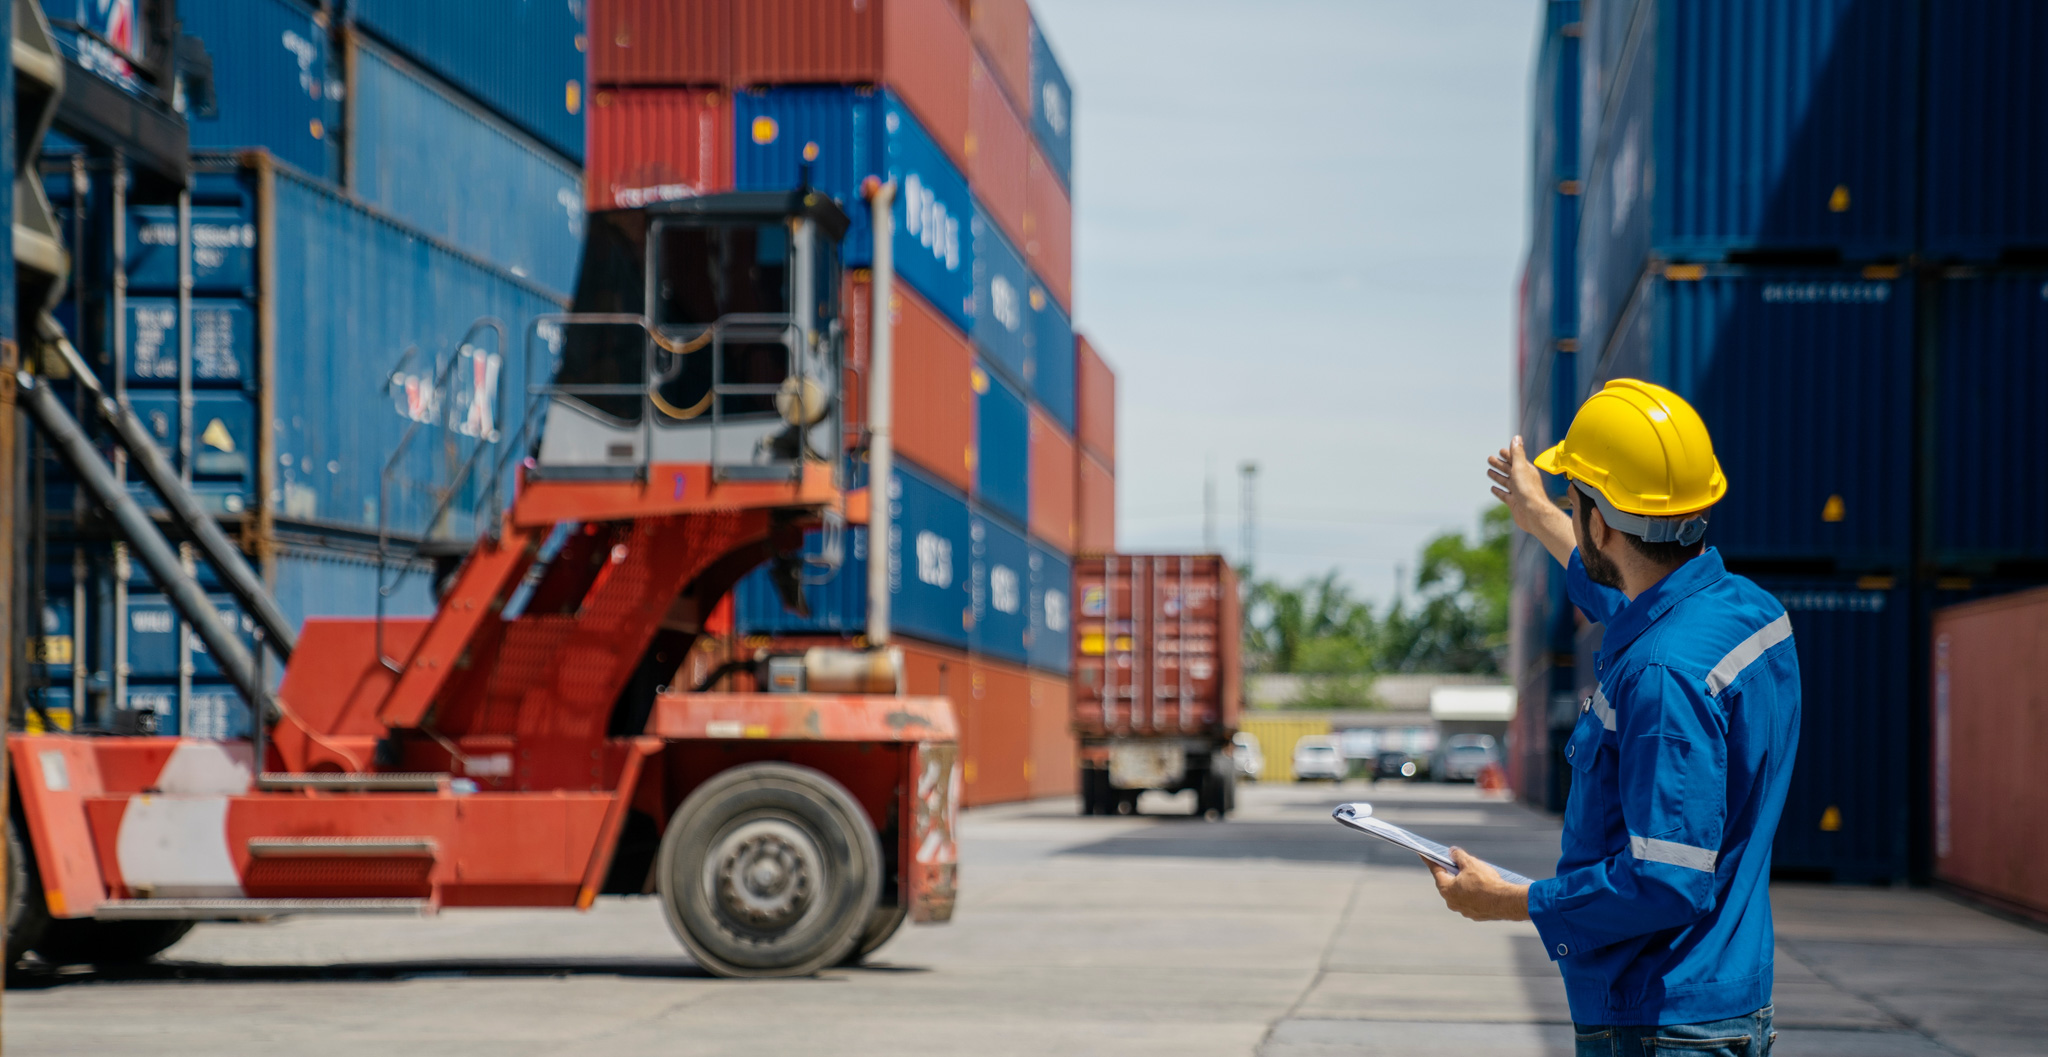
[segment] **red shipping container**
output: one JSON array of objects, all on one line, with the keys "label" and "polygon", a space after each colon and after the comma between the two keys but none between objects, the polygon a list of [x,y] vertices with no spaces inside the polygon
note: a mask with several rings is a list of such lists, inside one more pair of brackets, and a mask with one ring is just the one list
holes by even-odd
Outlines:
[{"label": "red shipping container", "polygon": [[1002,228],[1011,244],[1022,247],[1025,237],[1026,189],[1031,140],[1025,125],[979,54],[974,54],[970,66],[970,131],[967,143],[967,174],[976,198]]},{"label": "red shipping container", "polygon": [[1936,878],[2010,910],[2048,922],[2048,783],[2041,779],[2041,761],[2048,756],[2048,589],[2038,589],[1936,610],[1933,626],[1933,717],[1932,806]]},{"label": "red shipping container", "polygon": [[1074,564],[1075,592],[1074,730],[1083,737],[1197,735],[1223,737],[1236,728],[1241,709],[1240,604],[1235,572],[1216,555],[1105,555],[1078,559]]},{"label": "red shipping container", "polygon": [[1115,467],[1116,381],[1114,373],[1085,336],[1077,334],[1077,396],[1078,442],[1082,450],[1093,455],[1107,468]]},{"label": "red shipping container", "polygon": [[1073,307],[1073,213],[1068,193],[1036,145],[1032,144],[1028,149],[1029,159],[1026,175],[1025,254],[1033,271],[1071,316]]},{"label": "red shipping container", "polygon": [[1076,552],[1084,554],[1102,554],[1115,551],[1115,490],[1113,473],[1090,455],[1082,454],[1077,458],[1077,529]]},{"label": "red shipping container", "polygon": [[955,7],[946,0],[741,0],[733,10],[733,79],[739,85],[811,83],[885,84],[903,98],[932,136],[964,172],[968,161],[970,39]]},{"label": "red shipping container", "polygon": [[[894,352],[893,435],[895,455],[907,459],[963,491],[971,490],[974,398],[971,380],[973,358],[970,343],[936,310],[900,280],[895,284],[892,339]],[[850,419],[865,423],[872,295],[868,274],[863,270],[850,283],[846,302]]]},{"label": "red shipping container", "polygon": [[974,42],[984,54],[1013,103],[1028,114],[1030,105],[1031,14],[1027,0],[968,0],[970,30]]},{"label": "red shipping container", "polygon": [[971,806],[1029,799],[1031,791],[1032,716],[1030,678],[1024,669],[972,657],[969,662],[969,679],[961,711],[968,717],[962,742],[964,803]]},{"label": "red shipping container", "polygon": [[1034,673],[1030,678],[1031,708],[1031,749],[1028,767],[1030,794],[1033,798],[1075,794],[1078,783],[1078,744],[1071,728],[1072,689],[1068,679]]},{"label": "red shipping container", "polygon": [[1075,550],[1078,532],[1076,510],[1076,446],[1056,421],[1035,405],[1030,408],[1029,467],[1029,528],[1032,535],[1062,552],[1070,554]]},{"label": "red shipping container", "polygon": [[593,0],[589,13],[590,76],[593,84],[603,86],[640,85],[726,85],[731,81],[732,0]]},{"label": "red shipping container", "polygon": [[731,95],[720,89],[666,88],[604,88],[595,93],[589,115],[586,197],[592,209],[629,208],[729,189],[733,183]]}]

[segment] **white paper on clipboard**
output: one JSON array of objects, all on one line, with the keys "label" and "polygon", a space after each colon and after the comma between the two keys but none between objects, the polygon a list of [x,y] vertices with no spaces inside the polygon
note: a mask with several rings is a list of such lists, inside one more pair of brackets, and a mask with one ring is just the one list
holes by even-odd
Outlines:
[{"label": "white paper on clipboard", "polygon": [[[1372,817],[1372,806],[1364,801],[1340,805],[1333,813],[1335,820],[1349,827],[1379,838],[1418,855],[1455,875],[1458,871],[1447,846],[1420,836],[1404,828]],[[1509,870],[1494,866],[1502,879],[1512,884],[1532,884],[1531,879]]]}]

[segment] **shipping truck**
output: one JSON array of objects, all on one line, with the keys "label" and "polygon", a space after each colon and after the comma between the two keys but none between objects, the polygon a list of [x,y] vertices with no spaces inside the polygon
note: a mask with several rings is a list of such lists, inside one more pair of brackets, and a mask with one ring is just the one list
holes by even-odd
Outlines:
[{"label": "shipping truck", "polygon": [[[105,392],[54,321],[41,328],[36,372],[18,376],[22,406],[250,707],[246,739],[48,733],[10,739],[13,791],[6,893],[10,961],[32,951],[53,964],[126,962],[152,957],[201,921],[263,920],[299,914],[431,913],[449,906],[588,908],[599,894],[653,894],[694,959],[720,976],[789,976],[864,957],[908,921],[947,921],[955,899],[959,729],[947,698],[905,696],[900,652],[819,649],[748,659],[691,681],[684,663],[736,582],[765,561],[792,602],[837,560],[838,548],[804,554],[807,531],[835,539],[866,517],[866,493],[853,489],[842,412],[841,244],[849,219],[830,197],[804,190],[714,195],[593,215],[573,310],[524,321],[523,355],[504,370],[522,382],[523,413],[494,416],[517,433],[472,446],[428,524],[441,524],[456,496],[477,496],[475,540],[449,564],[433,616],[309,620],[295,629],[117,392]],[[102,453],[113,443],[160,497],[285,669],[274,693],[257,659]],[[104,421],[95,435],[73,418],[62,385]],[[418,568],[427,552],[393,545],[393,569]],[[457,373],[461,349],[447,349],[432,379]],[[406,431],[393,456],[434,430]],[[886,184],[875,211],[890,216]]]},{"label": "shipping truck", "polygon": [[1221,556],[1105,554],[1077,557],[1074,568],[1075,616],[1072,729],[1079,743],[1081,812],[1087,815],[1135,814],[1142,791],[1195,792],[1195,814],[1219,820],[1235,808],[1235,770],[1230,756],[1242,706],[1241,601],[1235,572]]}]

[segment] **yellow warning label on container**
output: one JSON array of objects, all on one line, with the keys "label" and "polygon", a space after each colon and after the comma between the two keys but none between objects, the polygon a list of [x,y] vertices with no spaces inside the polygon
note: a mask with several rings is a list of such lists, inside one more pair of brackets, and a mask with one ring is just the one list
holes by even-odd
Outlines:
[{"label": "yellow warning label on container", "polygon": [[1827,832],[1839,832],[1842,828],[1842,818],[1838,807],[1832,805],[1826,808],[1820,821],[1820,830]]},{"label": "yellow warning label on container", "polygon": [[1842,522],[1845,517],[1845,503],[1842,495],[1836,494],[1830,496],[1825,502],[1821,516],[1824,522]]},{"label": "yellow warning label on container", "polygon": [[1837,185],[1828,199],[1828,207],[1831,212],[1838,213],[1846,212],[1850,209],[1851,199],[1850,192],[1846,185]]},{"label": "yellow warning label on container", "polygon": [[1094,656],[1103,655],[1105,648],[1105,637],[1101,632],[1082,635],[1080,642],[1080,651],[1083,655]]},{"label": "yellow warning label on container", "polygon": [[225,453],[232,453],[236,450],[233,438],[222,420],[216,417],[207,426],[201,435],[201,441],[207,445]]},{"label": "yellow warning label on container", "polygon": [[26,639],[24,643],[26,658],[30,663],[61,664],[72,664],[74,653],[74,639],[69,636],[45,636]]}]

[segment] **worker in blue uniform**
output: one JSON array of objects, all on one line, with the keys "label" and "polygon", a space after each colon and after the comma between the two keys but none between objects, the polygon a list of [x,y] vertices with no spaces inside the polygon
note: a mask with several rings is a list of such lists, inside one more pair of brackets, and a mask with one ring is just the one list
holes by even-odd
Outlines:
[{"label": "worker in blue uniform", "polygon": [[[1531,920],[1564,979],[1581,1057],[1678,1053],[1766,1057],[1772,1046],[1773,929],[1768,890],[1771,848],[1794,764],[1800,711],[1799,673],[1788,617],[1773,596],[1725,568],[1717,551],[1704,545],[1708,511],[1728,490],[1703,421],[1678,395],[1648,383],[1618,379],[1583,404],[1562,443],[1530,460],[1519,438],[1489,461],[1494,493],[1563,566],[1570,600],[1605,630],[1591,692],[1562,754],[1573,773],[1555,878],[1511,885],[1487,864],[1458,849],[1456,873],[1431,866],[1447,906],[1473,920]],[[1544,494],[1542,471],[1569,478],[1570,514]]]}]

